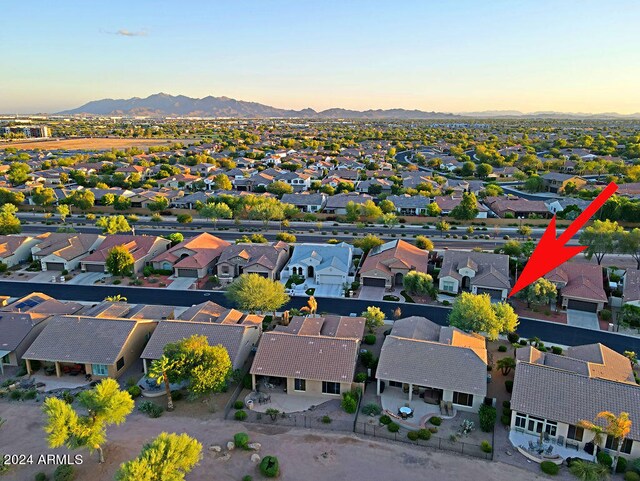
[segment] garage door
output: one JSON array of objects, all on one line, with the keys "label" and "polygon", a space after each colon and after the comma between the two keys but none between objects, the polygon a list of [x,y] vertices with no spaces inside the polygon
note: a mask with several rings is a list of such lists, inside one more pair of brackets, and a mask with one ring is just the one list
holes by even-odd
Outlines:
[{"label": "garage door", "polygon": [[198,273],[197,269],[178,269],[178,277],[198,278]]},{"label": "garage door", "polygon": [[368,286],[381,287],[385,287],[385,279],[373,278],[364,277],[363,280],[363,285]]},{"label": "garage door", "polygon": [[502,298],[502,290],[493,289],[485,288],[477,288],[477,292],[478,294],[482,294],[486,293],[489,294],[492,299],[497,300],[501,300]]},{"label": "garage door", "polygon": [[60,271],[64,270],[64,263],[47,262],[46,265],[46,270],[51,271]]},{"label": "garage door", "polygon": [[88,272],[104,272],[104,266],[99,264],[85,264],[85,270]]},{"label": "garage door", "polygon": [[597,312],[597,303],[590,302],[571,299],[568,299],[568,309],[572,309],[577,310],[589,312]]},{"label": "garage door", "polygon": [[317,281],[319,284],[332,285],[340,285],[344,283],[343,278],[342,276],[322,275],[318,275],[317,277]]}]

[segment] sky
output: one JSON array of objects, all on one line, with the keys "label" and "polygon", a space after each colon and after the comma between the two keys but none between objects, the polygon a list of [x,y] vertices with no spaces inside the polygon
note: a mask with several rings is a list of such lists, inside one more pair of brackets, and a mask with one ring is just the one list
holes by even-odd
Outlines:
[{"label": "sky", "polygon": [[640,2],[636,0],[455,0],[390,1],[310,0],[283,1],[269,0],[214,1],[114,0],[96,2],[35,0],[30,2],[3,2],[0,15],[0,113],[55,112],[76,107],[95,99],[141,97],[161,92],[192,97],[224,96],[286,108],[399,108],[454,112],[496,110],[640,113]]}]

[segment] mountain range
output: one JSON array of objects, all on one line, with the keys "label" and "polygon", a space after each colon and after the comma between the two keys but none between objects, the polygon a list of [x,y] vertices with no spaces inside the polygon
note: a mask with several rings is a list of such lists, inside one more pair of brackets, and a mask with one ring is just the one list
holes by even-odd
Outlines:
[{"label": "mountain range", "polygon": [[254,102],[243,101],[230,98],[209,96],[199,99],[180,95],[176,96],[160,93],[144,98],[135,97],[127,99],[104,99],[91,101],[77,108],[63,111],[57,114],[62,115],[113,116],[174,117],[219,117],[242,118],[282,118],[357,119],[457,119],[466,117],[483,118],[597,118],[613,119],[640,118],[640,113],[626,115],[614,113],[594,114],[551,112],[542,112],[524,113],[512,110],[457,113],[459,114],[430,111],[395,109],[382,109],[361,111],[336,108],[319,111],[309,108],[300,110],[282,109]]}]

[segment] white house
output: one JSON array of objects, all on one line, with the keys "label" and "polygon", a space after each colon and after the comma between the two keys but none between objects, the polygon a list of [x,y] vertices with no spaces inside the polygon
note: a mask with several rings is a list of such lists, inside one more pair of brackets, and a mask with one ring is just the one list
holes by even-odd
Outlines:
[{"label": "white house", "polygon": [[324,244],[299,244],[295,245],[292,256],[282,272],[281,277],[282,282],[286,282],[292,275],[301,276],[305,279],[320,285],[341,285],[353,281],[352,263],[353,257],[353,247],[345,242],[336,245]]},{"label": "white house", "polygon": [[31,249],[38,241],[36,238],[25,235],[0,235],[0,263],[1,263],[8,267],[13,267],[27,260],[31,254]]}]

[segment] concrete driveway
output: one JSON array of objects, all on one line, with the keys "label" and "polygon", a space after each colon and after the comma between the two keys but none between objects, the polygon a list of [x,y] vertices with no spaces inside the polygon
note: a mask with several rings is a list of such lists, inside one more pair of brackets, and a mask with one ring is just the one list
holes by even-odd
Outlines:
[{"label": "concrete driveway", "polygon": [[590,329],[600,330],[600,327],[596,313],[567,309],[567,324],[573,326]]},{"label": "concrete driveway", "polygon": [[93,285],[108,275],[104,273],[100,272],[84,272],[86,273],[81,273],[77,275],[73,278],[68,281],[67,284],[78,285]]},{"label": "concrete driveway", "polygon": [[198,279],[194,278],[180,277],[172,278],[172,282],[165,288],[172,290],[188,290],[191,286]]},{"label": "concrete driveway", "polygon": [[364,300],[381,301],[385,293],[385,287],[367,286],[361,286],[359,296],[358,294],[358,299]]}]

